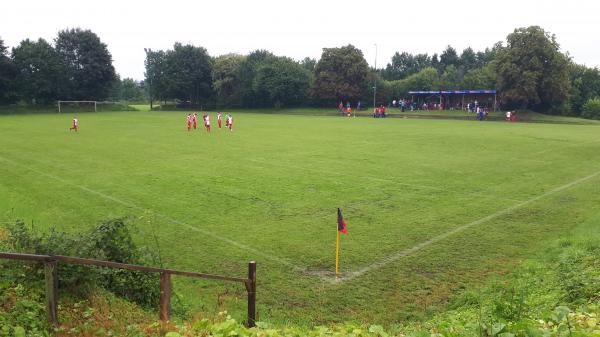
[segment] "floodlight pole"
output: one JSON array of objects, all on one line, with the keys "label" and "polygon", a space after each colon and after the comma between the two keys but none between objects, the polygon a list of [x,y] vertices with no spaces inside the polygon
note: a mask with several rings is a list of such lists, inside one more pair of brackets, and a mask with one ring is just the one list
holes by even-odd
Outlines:
[{"label": "floodlight pole", "polygon": [[[150,71],[148,71],[148,78],[149,80],[148,89],[150,100],[150,108],[151,112],[153,108],[153,97],[151,89],[152,81],[152,76],[150,73]],[[149,48],[144,48],[144,52],[145,51],[148,64],[148,69],[152,69],[151,68],[149,53],[151,53],[151,49]]]},{"label": "floodlight pole", "polygon": [[377,81],[377,59],[377,44],[373,44],[375,45],[375,60],[374,64],[375,72],[374,80],[374,84],[373,105],[373,109],[377,108],[376,107],[376,93],[377,85],[376,87]]}]

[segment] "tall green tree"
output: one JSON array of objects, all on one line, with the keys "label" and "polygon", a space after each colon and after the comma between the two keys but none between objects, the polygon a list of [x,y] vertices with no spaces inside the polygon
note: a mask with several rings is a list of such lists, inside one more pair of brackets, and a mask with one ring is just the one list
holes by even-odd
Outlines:
[{"label": "tall green tree", "polygon": [[368,65],[361,51],[353,46],[349,45],[341,48],[324,48],[322,55],[315,69],[315,81],[312,91],[312,95],[318,100],[329,105],[334,105],[341,100],[357,100],[367,95],[368,85],[367,81],[368,69]]},{"label": "tall green tree", "polygon": [[440,58],[440,63],[438,69],[438,70],[442,71],[446,69],[447,67],[452,65],[457,68],[460,66],[460,59],[457,53],[456,49],[455,49],[449,45],[448,45],[445,50],[441,53]]},{"label": "tall green tree", "polygon": [[258,93],[265,93],[269,99],[269,105],[276,107],[291,106],[296,106],[305,102],[307,97],[310,82],[310,73],[300,64],[289,58],[283,57],[278,57],[269,62],[262,64],[257,70],[256,77],[254,83],[254,91]]},{"label": "tall green tree", "polygon": [[300,63],[303,67],[311,73],[313,73],[315,69],[317,63],[316,59],[308,57],[305,57]]},{"label": "tall green tree", "polygon": [[560,105],[566,101],[569,88],[568,69],[569,59],[561,52],[555,37],[537,26],[517,29],[507,37],[507,46],[498,52],[495,62],[499,89],[502,101],[507,108],[529,108],[542,111],[546,111],[554,105]]},{"label": "tall green tree", "polygon": [[272,53],[266,50],[255,50],[246,57],[240,65],[238,72],[239,86],[239,90],[237,90],[241,98],[243,106],[248,107],[260,107],[269,105],[270,99],[265,91],[257,92],[254,83],[259,68],[263,65],[272,61],[275,57]]},{"label": "tall green tree", "polygon": [[455,90],[460,89],[459,86],[462,78],[459,73],[458,69],[453,65],[447,66],[444,72],[440,77],[440,89],[445,90]]},{"label": "tall green tree", "polygon": [[4,44],[4,40],[0,39],[0,104],[13,103],[17,98],[14,87],[14,82],[17,72],[12,61],[8,56],[7,48]]},{"label": "tall green tree", "polygon": [[115,91],[113,95],[112,99],[122,101],[120,100],[129,101],[142,101],[146,99],[146,96],[143,88],[138,82],[131,78],[125,78],[117,81],[115,87]]},{"label": "tall green tree", "polygon": [[478,61],[477,55],[470,46],[462,51],[459,62],[460,64],[460,69],[463,74],[469,71],[469,70],[477,68],[479,66]]},{"label": "tall green tree", "polygon": [[438,72],[436,68],[431,67],[427,67],[419,72],[408,77],[404,80],[406,84],[405,86],[410,90],[440,90],[440,77]]},{"label": "tall green tree", "polygon": [[67,29],[59,32],[55,42],[55,48],[64,66],[66,79],[64,96],[64,99],[82,100],[86,99],[101,100],[108,97],[116,79],[116,73],[112,63],[112,58],[107,48],[106,44],[102,43],[98,36],[90,30],[83,30],[79,28]]},{"label": "tall green tree", "polygon": [[48,42],[41,38],[36,41],[32,41],[28,39],[22,41],[19,46],[13,48],[12,53],[13,62],[17,70],[17,74],[15,82],[21,99],[30,103],[47,104],[60,98],[61,90],[66,80],[64,67],[57,52]]},{"label": "tall green tree", "polygon": [[584,104],[589,100],[600,96],[600,71],[596,68],[589,68],[583,65],[575,64],[570,64],[569,69],[570,87],[568,105],[572,110],[573,113],[577,115],[581,114]]},{"label": "tall green tree", "polygon": [[167,80],[165,89],[168,97],[178,99],[184,101],[189,101],[193,104],[198,104],[209,99],[212,94],[212,61],[205,48],[188,45],[184,45],[180,43],[175,43],[174,48],[166,52],[165,67]]},{"label": "tall green tree", "polygon": [[213,88],[215,92],[218,104],[228,106],[239,106],[241,103],[241,97],[238,93],[239,85],[239,73],[241,64],[245,61],[245,56],[237,54],[226,54],[215,58],[213,64],[212,78],[213,82]]},{"label": "tall green tree", "polygon": [[489,64],[482,68],[478,68],[470,70],[464,76],[460,85],[462,89],[496,89],[496,74],[492,66]]},{"label": "tall green tree", "polygon": [[158,51],[146,50],[145,69],[145,73],[144,88],[151,101],[155,99],[162,100],[167,99],[167,84],[169,80],[166,58],[166,51]]},{"label": "tall green tree", "polygon": [[384,79],[389,80],[397,80],[406,78],[408,76],[418,72],[423,69],[431,65],[430,57],[426,54],[419,54],[415,55],[405,52],[400,53],[396,52],[392,57],[391,62],[387,64],[384,74]]}]

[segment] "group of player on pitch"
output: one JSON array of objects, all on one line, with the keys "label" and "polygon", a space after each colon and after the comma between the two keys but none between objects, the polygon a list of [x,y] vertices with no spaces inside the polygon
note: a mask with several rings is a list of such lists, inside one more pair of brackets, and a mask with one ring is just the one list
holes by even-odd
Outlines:
[{"label": "group of player on pitch", "polygon": [[[190,112],[187,116],[187,128],[189,132],[192,128],[197,130],[197,113],[191,114]],[[206,131],[210,133],[211,129],[210,124],[210,116],[205,112],[203,115],[204,124],[206,129]],[[233,119],[231,114],[227,114],[225,123],[227,129],[228,127],[230,131],[232,131]],[[221,112],[218,112],[217,117],[218,127],[222,129],[222,116]]]},{"label": "group of player on pitch", "polygon": [[[190,114],[190,112],[187,116],[187,128],[189,132],[193,126],[193,129],[197,129],[197,113]],[[210,118],[208,114],[204,113],[203,118],[206,130],[209,134],[211,129],[210,126]],[[231,114],[227,114],[225,125],[232,132],[233,119]],[[78,130],[78,121],[77,117],[73,117],[72,124],[69,130],[77,132]],[[222,128],[222,115],[220,111],[217,116],[218,126],[220,128]]]}]

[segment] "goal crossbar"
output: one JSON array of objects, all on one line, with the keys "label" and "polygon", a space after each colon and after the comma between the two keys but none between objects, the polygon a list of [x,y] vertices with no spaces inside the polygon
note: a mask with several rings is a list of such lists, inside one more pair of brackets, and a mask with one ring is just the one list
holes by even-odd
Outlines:
[{"label": "goal crossbar", "polygon": [[59,100],[58,102],[57,100],[58,106],[58,112],[61,113],[61,104],[64,103],[93,103],[94,105],[94,112],[97,112],[97,105],[100,104],[119,104],[119,102],[109,101],[88,101],[82,100],[78,101],[68,100]]}]

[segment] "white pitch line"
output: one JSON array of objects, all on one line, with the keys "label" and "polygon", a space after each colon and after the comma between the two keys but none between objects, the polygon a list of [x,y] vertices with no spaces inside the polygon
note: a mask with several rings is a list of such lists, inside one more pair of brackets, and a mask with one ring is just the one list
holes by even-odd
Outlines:
[{"label": "white pitch line", "polygon": [[592,174],[551,190],[545,193],[522,202],[477,220],[458,227],[416,245],[410,248],[401,251],[393,255],[384,258],[354,272],[350,272],[336,281],[334,280],[329,280],[338,283],[351,280],[371,271],[381,268],[390,263],[412,254],[426,247],[436,243],[450,236],[463,231],[471,227],[475,226],[511,212],[517,209],[546,197],[552,195],[600,175],[600,171],[599,171]]},{"label": "white pitch line", "polygon": [[122,205],[131,208],[144,212],[149,211],[161,218],[194,231],[198,232],[236,247],[261,256],[268,259],[292,268],[296,271],[304,271],[306,268],[301,267],[275,256],[265,253],[243,244],[198,227],[193,226],[164,214],[137,205],[114,197],[78,184],[73,183],[60,177],[37,170],[28,166],[4,157],[0,155],[0,160],[10,163],[16,166],[22,167],[37,174],[44,176],[87,192],[93,194],[102,198]]}]

